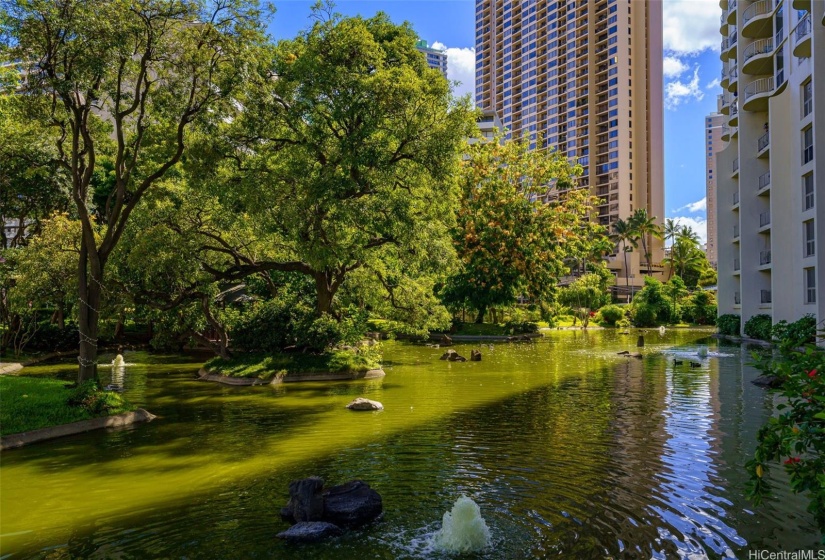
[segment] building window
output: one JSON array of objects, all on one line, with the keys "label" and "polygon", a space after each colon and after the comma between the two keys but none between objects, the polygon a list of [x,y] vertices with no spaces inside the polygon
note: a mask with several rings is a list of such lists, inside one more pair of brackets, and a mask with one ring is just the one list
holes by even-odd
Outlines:
[{"label": "building window", "polygon": [[807,82],[802,85],[802,97],[803,117],[809,115],[812,111],[813,102],[812,89],[812,81],[810,78]]},{"label": "building window", "polygon": [[803,130],[803,143],[802,141],[803,148],[802,161],[803,165],[808,163],[813,160],[813,132],[812,125]]},{"label": "building window", "polygon": [[811,173],[803,176],[803,200],[804,204],[803,209],[808,210],[813,209],[815,204],[814,193],[814,187],[813,174]]},{"label": "building window", "polygon": [[810,304],[816,303],[816,279],[815,268],[804,268],[805,286],[805,303]]},{"label": "building window", "polygon": [[803,223],[803,236],[805,245],[804,252],[805,257],[815,256],[815,229],[814,220],[810,220]]}]

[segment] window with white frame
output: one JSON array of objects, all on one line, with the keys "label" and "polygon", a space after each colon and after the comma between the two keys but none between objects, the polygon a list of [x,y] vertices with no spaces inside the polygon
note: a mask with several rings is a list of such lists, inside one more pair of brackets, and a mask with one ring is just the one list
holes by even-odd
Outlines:
[{"label": "window with white frame", "polygon": [[803,195],[803,210],[808,210],[813,209],[815,205],[813,173],[810,173],[802,177]]},{"label": "window with white frame", "polygon": [[802,157],[802,161],[803,165],[813,160],[813,131],[812,126],[808,126],[802,133],[803,134],[802,143],[803,148]]},{"label": "window with white frame", "polygon": [[815,256],[815,227],[814,220],[808,220],[803,223],[803,237],[805,245],[804,248],[804,257]]},{"label": "window with white frame", "polygon": [[807,116],[812,112],[813,106],[812,83],[812,79],[807,79],[809,80],[802,85],[802,99],[803,117]]},{"label": "window with white frame", "polygon": [[816,279],[815,268],[804,268],[805,290],[805,303],[810,304],[816,303]]}]

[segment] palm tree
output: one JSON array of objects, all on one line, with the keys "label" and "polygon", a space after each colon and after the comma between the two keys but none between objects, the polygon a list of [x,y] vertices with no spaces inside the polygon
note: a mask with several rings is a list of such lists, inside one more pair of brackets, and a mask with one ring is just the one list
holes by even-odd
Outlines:
[{"label": "palm tree", "polygon": [[652,275],[651,264],[651,253],[648,249],[647,241],[651,237],[663,238],[663,232],[662,227],[655,222],[656,218],[648,216],[647,209],[641,208],[635,211],[628,220],[631,227],[641,240],[643,252],[647,262],[647,272],[648,276]]},{"label": "palm tree", "polygon": [[628,293],[630,292],[629,281],[627,253],[633,249],[628,247],[628,243],[633,247],[637,247],[638,238],[629,221],[619,219],[612,224],[613,232],[610,237],[616,244],[621,243],[624,255],[624,268],[626,279],[626,285]]},{"label": "palm tree", "polygon": [[689,240],[692,245],[698,247],[700,239],[698,234],[689,226],[682,226],[676,235],[676,240]]},{"label": "palm tree", "polygon": [[675,243],[671,246],[670,255],[664,260],[670,266],[672,276],[674,268],[680,277],[684,276],[685,270],[689,267],[698,265],[704,257],[699,248],[699,237],[690,227],[685,226],[680,229],[675,238]]},{"label": "palm tree", "polygon": [[671,218],[665,220],[664,233],[663,237],[666,244],[669,241],[674,241],[679,231],[679,222]]}]

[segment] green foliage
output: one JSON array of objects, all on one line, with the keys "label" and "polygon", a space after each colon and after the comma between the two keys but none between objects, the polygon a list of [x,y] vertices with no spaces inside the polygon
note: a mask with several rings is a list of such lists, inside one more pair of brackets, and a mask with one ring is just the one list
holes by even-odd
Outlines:
[{"label": "green foliage", "polygon": [[715,324],[717,313],[717,307],[715,298],[712,292],[704,290],[698,290],[689,296],[683,304],[683,310],[684,320],[701,325],[711,325]]},{"label": "green foliage", "polygon": [[358,373],[381,367],[382,351],[379,344],[362,344],[354,348],[332,349],[317,354],[289,353],[242,353],[227,359],[217,357],[205,363],[204,368],[209,371],[232,377],[253,377],[268,381],[277,375],[291,375],[295,376],[312,373]]},{"label": "green foliage", "polygon": [[680,284],[680,281],[672,283],[670,282],[666,285],[654,278],[647,276],[645,280],[645,286],[634,296],[631,317],[633,324],[638,327],[652,327],[668,321],[673,315],[673,302],[668,292],[679,294],[684,288],[684,284]]},{"label": "green foliage", "polygon": [[621,321],[625,316],[625,309],[619,305],[611,304],[603,307],[598,311],[602,322],[607,326],[617,326],[617,322]]},{"label": "green foliage", "polygon": [[771,330],[771,334],[772,338],[781,344],[786,344],[793,348],[801,346],[805,344],[811,344],[815,342],[817,321],[815,315],[808,314],[800,319],[792,323],[783,320],[774,325]]},{"label": "green foliage", "polygon": [[698,281],[698,286],[701,287],[715,286],[718,282],[718,278],[717,271],[710,267],[703,270]]},{"label": "green foliage", "polygon": [[788,338],[781,338],[779,355],[762,354],[755,365],[766,374],[777,377],[782,383],[781,387],[774,390],[783,396],[776,408],[776,412],[758,432],[758,444],[753,457],[746,465],[750,478],[747,488],[747,495],[757,505],[772,493],[771,468],[781,461],[788,478],[792,492],[806,494],[809,499],[808,511],[813,515],[825,542],[825,354],[817,347],[808,344],[803,351],[796,351],[796,341]]},{"label": "green foliage", "polygon": [[116,414],[130,409],[127,404],[119,393],[108,391],[103,391],[95,380],[89,380],[80,384],[72,391],[67,400],[67,404],[83,408],[92,415],[96,416],[105,415]]},{"label": "green foliage", "polygon": [[716,324],[720,334],[730,336],[739,336],[741,328],[741,317],[737,314],[724,314],[716,318]]},{"label": "green foliage", "polygon": [[745,322],[744,329],[744,334],[749,337],[760,340],[769,341],[771,340],[772,330],[772,319],[770,315],[764,314],[758,314],[753,316]]},{"label": "green foliage", "polygon": [[677,224],[668,224],[665,230],[665,237],[675,239],[670,248],[670,252],[663,262],[669,266],[671,274],[675,273],[683,279],[686,286],[692,289],[700,286],[700,278],[704,277],[706,281],[711,280],[708,271],[712,269],[706,255],[700,246],[698,236],[688,225],[677,229]]},{"label": "green foliage", "polygon": [[505,331],[511,334],[530,334],[539,332],[539,327],[537,323],[526,321],[509,321],[504,326]]},{"label": "green foliage", "polygon": [[632,321],[634,326],[639,327],[653,327],[657,325],[657,309],[653,305],[646,303],[634,304],[632,315]]}]

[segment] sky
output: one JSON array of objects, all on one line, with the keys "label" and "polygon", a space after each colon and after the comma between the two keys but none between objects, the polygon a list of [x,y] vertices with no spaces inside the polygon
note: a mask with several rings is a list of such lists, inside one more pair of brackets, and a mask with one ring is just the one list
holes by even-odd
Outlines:
[{"label": "sky", "polygon": [[[705,162],[704,117],[716,110],[716,98],[721,92],[719,81],[721,72],[719,22],[721,11],[718,0],[664,0],[664,47],[665,199],[666,217],[678,219],[682,224],[692,226],[706,241]],[[475,0],[385,0],[381,1],[337,0],[334,10],[347,15],[373,16],[377,11],[385,11],[397,23],[408,21],[422,39],[437,47],[446,49],[448,56],[448,78],[461,83],[454,89],[457,94],[474,93]],[[312,0],[274,0],[276,12],[271,18],[269,31],[273,39],[291,38],[311,24],[309,17]]]}]

